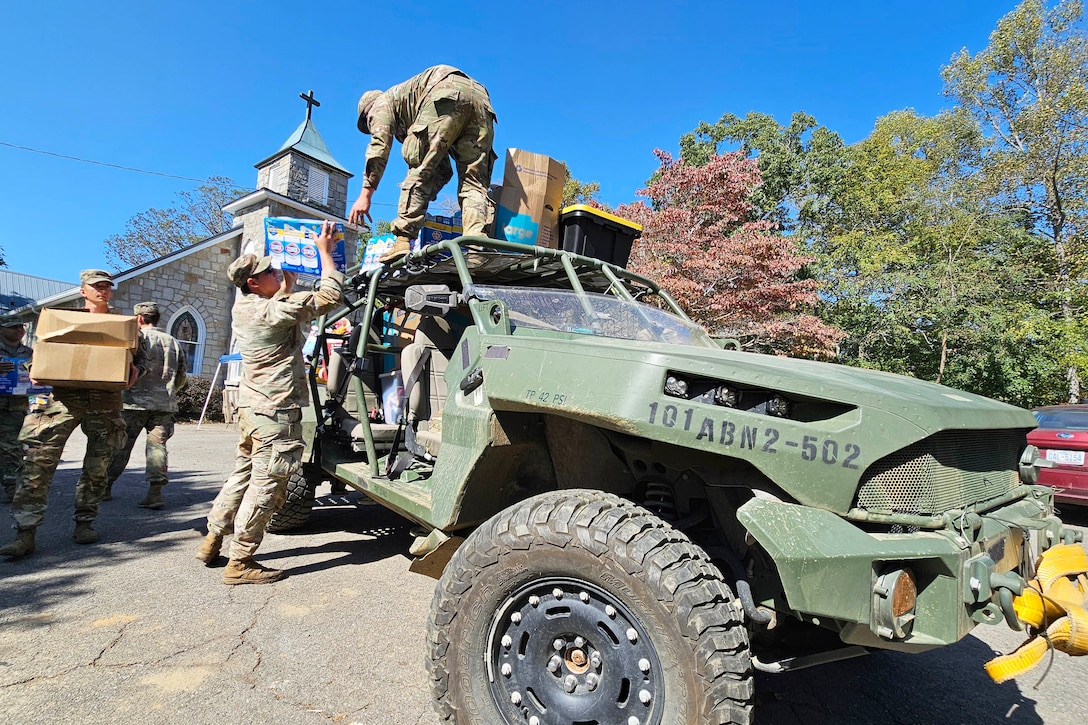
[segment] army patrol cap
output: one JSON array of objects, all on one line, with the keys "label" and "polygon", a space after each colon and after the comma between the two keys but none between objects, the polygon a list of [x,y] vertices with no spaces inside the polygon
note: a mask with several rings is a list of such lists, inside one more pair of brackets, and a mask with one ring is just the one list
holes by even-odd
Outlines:
[{"label": "army patrol cap", "polygon": [[159,306],[154,302],[142,302],[136,304],[133,309],[133,315],[159,315],[160,313]]},{"label": "army patrol cap", "polygon": [[371,90],[364,93],[360,98],[357,109],[358,113],[357,127],[359,131],[366,134],[370,133],[368,125],[367,113],[375,101],[381,96],[383,92],[379,90]]},{"label": "army patrol cap", "polygon": [[102,282],[108,282],[113,285],[112,275],[108,271],[93,269],[87,269],[80,272],[81,285],[92,285]]},{"label": "army patrol cap", "polygon": [[0,328],[22,327],[24,323],[16,317],[9,315],[0,316]]},{"label": "army patrol cap", "polygon": [[267,256],[258,257],[252,254],[244,254],[229,265],[227,274],[229,278],[236,286],[243,288],[249,278],[259,275],[271,266],[271,258]]}]

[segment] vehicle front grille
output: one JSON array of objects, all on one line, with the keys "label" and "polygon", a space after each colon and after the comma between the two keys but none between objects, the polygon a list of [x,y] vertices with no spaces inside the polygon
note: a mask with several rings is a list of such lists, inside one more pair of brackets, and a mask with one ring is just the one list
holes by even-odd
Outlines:
[{"label": "vehicle front grille", "polygon": [[943,431],[877,461],[865,472],[858,494],[857,507],[874,513],[934,516],[953,509],[959,509],[1006,494],[1019,484],[1017,469],[1018,458],[1025,444],[1025,432],[1020,430],[967,431]]}]

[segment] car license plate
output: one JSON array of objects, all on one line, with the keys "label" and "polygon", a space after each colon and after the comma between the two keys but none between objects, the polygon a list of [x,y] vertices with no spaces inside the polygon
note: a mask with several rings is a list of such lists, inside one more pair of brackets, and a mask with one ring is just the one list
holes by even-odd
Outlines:
[{"label": "car license plate", "polygon": [[1051,450],[1046,450],[1046,459],[1060,464],[1082,466],[1084,465],[1085,455],[1085,451]]}]

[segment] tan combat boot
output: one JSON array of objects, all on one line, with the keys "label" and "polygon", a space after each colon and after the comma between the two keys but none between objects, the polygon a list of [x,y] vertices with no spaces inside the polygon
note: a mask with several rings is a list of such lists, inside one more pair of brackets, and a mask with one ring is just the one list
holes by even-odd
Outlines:
[{"label": "tan combat boot", "polygon": [[76,543],[84,545],[99,542],[99,536],[93,527],[91,521],[77,521],[76,524],[73,537]]},{"label": "tan combat boot", "polygon": [[209,532],[205,537],[196,555],[197,559],[203,562],[207,565],[211,565],[220,555],[223,543],[223,536]]},{"label": "tan combat boot", "polygon": [[395,261],[407,255],[411,252],[410,242],[406,239],[397,237],[394,246],[387,252],[379,258],[379,262],[383,263],[387,263]]},{"label": "tan combat boot", "polygon": [[264,584],[278,581],[286,576],[284,571],[264,567],[251,559],[230,560],[223,574],[223,582],[228,585],[247,584]]},{"label": "tan combat boot", "polygon": [[35,549],[35,528],[18,529],[16,540],[0,549],[0,556],[4,556],[10,559],[16,559],[24,557],[34,553]]},{"label": "tan combat boot", "polygon": [[156,510],[163,509],[165,505],[162,496],[162,485],[155,485],[151,485],[147,494],[142,500],[137,503],[138,507]]}]

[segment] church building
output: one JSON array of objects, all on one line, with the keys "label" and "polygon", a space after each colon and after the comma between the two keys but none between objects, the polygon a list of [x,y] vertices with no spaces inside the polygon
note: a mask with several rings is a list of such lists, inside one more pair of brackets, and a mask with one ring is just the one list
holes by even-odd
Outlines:
[{"label": "church building", "polygon": [[[114,274],[115,288],[111,304],[125,314],[131,314],[133,305],[142,301],[156,301],[162,312],[159,326],[179,340],[187,352],[190,375],[211,379],[221,356],[231,352],[231,311],[238,289],[225,277],[228,264],[244,252],[263,254],[265,242],[264,221],[267,217],[327,219],[344,223],[348,268],[355,264],[357,233],[346,221],[348,179],[352,176],[332,155],[312,121],[313,107],[319,105],[311,92],[301,96],[307,103],[306,118],[277,151],[257,164],[257,190],[222,207],[233,216],[233,228],[156,259]],[[40,299],[13,312],[32,323],[41,309],[48,307],[82,307],[79,286]]]}]

